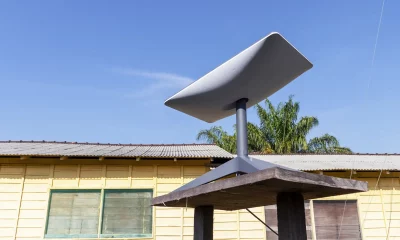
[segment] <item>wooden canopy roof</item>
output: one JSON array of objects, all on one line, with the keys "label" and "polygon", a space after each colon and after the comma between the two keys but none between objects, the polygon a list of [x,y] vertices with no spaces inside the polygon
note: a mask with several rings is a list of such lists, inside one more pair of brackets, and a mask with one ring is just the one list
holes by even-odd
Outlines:
[{"label": "wooden canopy roof", "polygon": [[217,181],[185,190],[172,192],[166,195],[157,197],[153,199],[152,204],[156,206],[177,207],[187,207],[194,208],[200,206],[214,206],[215,209],[226,210],[235,210],[276,204],[276,197],[278,193],[285,192],[301,192],[305,199],[310,199],[361,192],[367,191],[367,183],[359,181],[297,171],[286,169],[279,167],[274,167],[235,177]]}]

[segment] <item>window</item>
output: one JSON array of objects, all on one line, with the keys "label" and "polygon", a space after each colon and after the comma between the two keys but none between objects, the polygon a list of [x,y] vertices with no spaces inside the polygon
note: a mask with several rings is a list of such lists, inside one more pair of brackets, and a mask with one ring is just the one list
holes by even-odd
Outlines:
[{"label": "window", "polygon": [[87,191],[83,192],[81,191],[68,190],[64,191],[53,191],[51,194],[48,217],[48,222],[46,232],[46,237],[68,236],[73,237],[97,237],[99,220],[99,211],[101,192],[97,190],[95,191]]},{"label": "window", "polygon": [[333,240],[361,240],[361,234],[358,213],[357,206],[357,202],[354,200],[347,200],[345,209],[344,210],[345,201],[313,201],[316,233],[316,239]]},{"label": "window", "polygon": [[112,237],[119,234],[134,234],[146,236],[151,235],[152,229],[152,211],[151,202],[152,194],[148,191],[137,191],[111,190],[105,190],[104,197],[104,204],[102,222],[102,235],[110,236]]},{"label": "window", "polygon": [[[276,205],[265,206],[265,221],[267,225],[271,227],[274,231],[279,233],[278,231],[277,210]],[[310,212],[309,201],[305,201],[305,212],[307,235],[307,239],[312,239],[311,228],[312,230]],[[266,235],[268,240],[278,240],[278,236],[275,235],[272,231],[267,228],[266,231],[267,229]]]},{"label": "window", "polygon": [[135,190],[130,189],[126,190],[52,190],[50,195],[48,215],[45,238],[117,238],[140,237],[151,237],[152,233],[152,209],[151,204],[152,194],[152,190]]}]

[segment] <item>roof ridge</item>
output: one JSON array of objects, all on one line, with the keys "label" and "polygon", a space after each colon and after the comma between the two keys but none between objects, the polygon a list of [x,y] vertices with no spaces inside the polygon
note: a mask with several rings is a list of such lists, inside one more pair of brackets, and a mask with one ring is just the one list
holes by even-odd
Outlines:
[{"label": "roof ridge", "polygon": [[317,155],[350,155],[348,156],[359,155],[361,156],[366,155],[389,155],[400,155],[400,153],[280,153],[249,153],[249,156],[266,156],[270,155],[275,156],[279,155],[284,156],[288,156],[295,155],[300,156],[305,155],[303,156],[310,155],[310,156]]},{"label": "roof ridge", "polygon": [[95,145],[99,145],[118,146],[183,146],[202,145],[215,145],[217,144],[203,143],[197,143],[169,144],[131,144],[111,143],[102,143],[96,142],[98,143],[88,142],[81,142],[53,141],[46,141],[44,140],[40,141],[30,140],[32,141],[22,140],[17,141],[15,140],[0,140],[0,143],[47,143],[66,144],[76,144]]}]

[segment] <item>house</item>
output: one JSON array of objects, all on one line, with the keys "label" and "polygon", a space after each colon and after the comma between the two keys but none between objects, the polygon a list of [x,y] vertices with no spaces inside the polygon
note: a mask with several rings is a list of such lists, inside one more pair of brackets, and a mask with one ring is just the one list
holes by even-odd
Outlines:
[{"label": "house", "polygon": [[[194,179],[219,164],[231,159],[232,155],[215,145],[203,144],[148,145],[102,144],[53,142],[40,142],[8,141],[0,143],[0,239],[96,239],[100,238],[129,239],[134,238],[145,239],[168,240],[193,239],[193,209],[169,208],[154,208],[149,205],[151,197],[165,194]],[[390,239],[400,238],[400,184],[399,179],[400,155],[258,155],[253,157],[301,170],[320,174],[368,181],[370,192],[323,199],[316,199],[305,203],[308,234],[310,239]],[[214,218],[214,239],[254,239],[265,240],[277,239],[276,235],[245,210],[228,212],[216,210]],[[250,210],[276,231],[276,209],[273,205]]]}]

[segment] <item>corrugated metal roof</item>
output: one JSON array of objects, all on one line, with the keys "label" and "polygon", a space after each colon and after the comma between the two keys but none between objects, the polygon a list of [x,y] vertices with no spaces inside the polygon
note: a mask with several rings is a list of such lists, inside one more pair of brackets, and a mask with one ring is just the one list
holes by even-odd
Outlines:
[{"label": "corrugated metal roof", "polygon": [[350,170],[350,169],[363,171],[389,170],[400,170],[400,155],[396,154],[363,154],[341,155],[334,155],[330,154],[324,155],[319,154],[315,155],[299,154],[301,155],[252,155],[249,157],[271,162],[277,164],[294,169],[306,171],[333,170]]},{"label": "corrugated metal roof", "polygon": [[[236,157],[215,145],[209,144],[111,144],[89,143],[82,143],[34,141],[0,141],[0,156],[51,156],[58,157],[62,156],[75,157],[115,157],[134,158],[138,157],[149,158],[221,158],[230,159]],[[369,170],[373,171],[380,170],[400,170],[400,154],[354,154],[348,155],[318,154],[256,155],[253,154],[249,157],[267,161],[294,169],[306,171],[331,170]]]},{"label": "corrugated metal roof", "polygon": [[149,158],[232,158],[231,154],[215,145],[209,144],[154,144],[150,145],[118,144],[75,143],[59,142],[32,142],[21,141],[17,142],[13,141],[9,141],[5,142],[0,142],[0,156],[50,156],[89,157],[119,157],[134,158],[138,157]]}]

